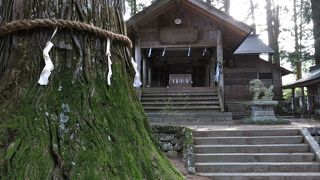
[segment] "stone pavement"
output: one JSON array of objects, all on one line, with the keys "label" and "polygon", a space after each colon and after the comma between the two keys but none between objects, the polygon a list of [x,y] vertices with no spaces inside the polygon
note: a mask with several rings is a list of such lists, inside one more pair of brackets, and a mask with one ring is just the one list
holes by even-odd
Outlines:
[{"label": "stone pavement", "polygon": [[285,119],[290,121],[291,123],[292,124],[280,125],[244,125],[239,123],[239,121],[233,121],[235,122],[229,125],[224,125],[204,126],[187,126],[190,128],[194,130],[232,130],[251,129],[269,129],[286,128],[286,129],[290,128],[297,129],[295,128],[312,127],[320,127],[320,120],[318,121],[315,120],[311,118],[300,118],[282,117]]}]

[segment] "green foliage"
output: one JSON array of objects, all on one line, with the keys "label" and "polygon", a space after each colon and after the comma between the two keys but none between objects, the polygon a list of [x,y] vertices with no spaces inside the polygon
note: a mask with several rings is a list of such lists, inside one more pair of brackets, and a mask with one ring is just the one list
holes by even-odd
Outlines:
[{"label": "green foliage", "polygon": [[284,90],[283,91],[283,96],[284,100],[289,101],[291,101],[292,97],[292,93],[291,89],[286,89]]},{"label": "green foliage", "polygon": [[[128,8],[126,9],[130,11],[130,15],[133,16],[144,9],[145,7],[146,9],[146,4],[140,3],[138,3],[138,0],[126,0],[126,2],[127,2],[129,6],[125,8]],[[150,2],[152,3],[155,1]]]}]

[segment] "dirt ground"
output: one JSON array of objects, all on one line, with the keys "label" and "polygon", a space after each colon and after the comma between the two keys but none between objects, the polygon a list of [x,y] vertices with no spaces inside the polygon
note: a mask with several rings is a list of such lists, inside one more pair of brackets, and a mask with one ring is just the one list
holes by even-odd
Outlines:
[{"label": "dirt ground", "polygon": [[178,157],[176,158],[168,158],[175,167],[184,175],[187,180],[210,180],[210,178],[200,176],[192,175],[187,173],[187,168],[186,170],[185,164],[182,159],[182,157]]}]

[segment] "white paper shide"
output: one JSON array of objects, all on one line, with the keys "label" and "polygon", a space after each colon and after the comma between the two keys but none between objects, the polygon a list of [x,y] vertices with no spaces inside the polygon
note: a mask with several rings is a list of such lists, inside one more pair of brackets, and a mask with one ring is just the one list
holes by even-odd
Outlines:
[{"label": "white paper shide", "polygon": [[131,62],[135,70],[135,76],[133,86],[136,88],[140,87],[142,84],[141,80],[140,79],[140,74],[138,70],[138,66],[134,59],[132,57]]},{"label": "white paper shide", "polygon": [[110,87],[111,84],[112,70],[111,52],[110,50],[111,46],[111,42],[110,39],[107,39],[107,46],[106,53],[108,60],[108,72],[107,79],[107,83]]},{"label": "white paper shide", "polygon": [[54,66],[49,55],[49,53],[51,49],[54,45],[53,43],[49,41],[46,45],[45,49],[43,51],[43,57],[45,61],[45,66],[40,75],[38,82],[41,85],[47,85],[49,82],[49,78],[51,74],[51,72],[54,68]]}]

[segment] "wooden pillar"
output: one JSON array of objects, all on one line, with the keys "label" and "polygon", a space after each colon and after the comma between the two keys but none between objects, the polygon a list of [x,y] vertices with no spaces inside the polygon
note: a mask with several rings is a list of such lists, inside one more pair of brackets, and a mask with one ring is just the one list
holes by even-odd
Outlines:
[{"label": "wooden pillar", "polygon": [[[209,76],[209,83],[210,87],[214,87],[215,83],[214,85],[215,70],[214,62],[213,65],[209,66],[211,68],[207,70],[209,71],[209,73],[208,78]],[[212,63],[214,61],[212,58]]]},{"label": "wooden pillar", "polygon": [[295,108],[296,110],[295,103],[295,88],[292,88],[292,104],[293,114],[295,114]]},{"label": "wooden pillar", "polygon": [[[221,30],[218,30],[217,33],[217,62],[221,64],[221,72],[220,76],[219,85],[221,92],[221,97],[222,105],[224,106],[224,66],[223,53],[223,49],[222,34]],[[215,72],[214,68],[213,71],[214,72]],[[224,107],[221,107],[222,108],[224,109]]]},{"label": "wooden pillar", "polygon": [[152,88],[151,87],[152,81],[152,70],[151,63],[149,63],[148,70],[148,87]]},{"label": "wooden pillar", "polygon": [[141,54],[140,39],[140,34],[138,33],[136,34],[135,35],[135,60],[137,64],[137,68],[140,74],[141,74]]},{"label": "wooden pillar", "polygon": [[302,110],[302,114],[306,114],[305,113],[306,108],[304,107],[306,107],[305,100],[304,87],[301,87],[302,101],[302,108],[301,106]]},{"label": "wooden pillar", "polygon": [[142,76],[143,82],[142,80],[143,86],[143,88],[146,88],[147,86],[147,67],[146,58],[143,58],[143,72]]}]

